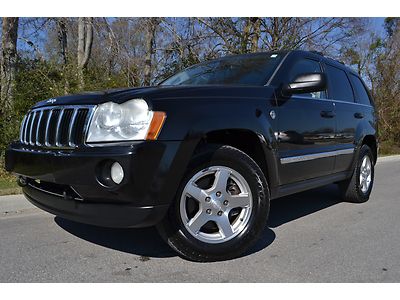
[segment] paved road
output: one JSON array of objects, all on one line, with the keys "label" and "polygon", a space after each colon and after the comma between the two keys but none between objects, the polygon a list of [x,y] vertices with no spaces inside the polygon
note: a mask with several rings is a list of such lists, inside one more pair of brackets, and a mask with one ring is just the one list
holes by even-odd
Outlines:
[{"label": "paved road", "polygon": [[333,185],[277,200],[272,203],[269,225],[258,244],[246,255],[235,260],[213,263],[195,263],[186,261],[176,256],[161,240],[154,229],[106,229],[72,222],[52,216],[33,207],[21,196],[0,197],[0,282],[213,282],[400,282],[400,158],[389,158],[378,162],[375,187],[369,203],[362,204],[340,203],[337,187]]}]

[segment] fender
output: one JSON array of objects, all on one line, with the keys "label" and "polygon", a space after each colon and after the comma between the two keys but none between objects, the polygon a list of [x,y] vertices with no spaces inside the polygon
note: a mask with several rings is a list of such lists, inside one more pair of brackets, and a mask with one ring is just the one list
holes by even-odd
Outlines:
[{"label": "fender", "polygon": [[[167,198],[172,200],[189,164],[190,161],[201,142],[208,134],[219,131],[234,130],[240,130],[253,133],[257,138],[260,143],[264,156],[266,162],[267,170],[263,170],[271,186],[278,185],[277,162],[276,151],[277,145],[273,129],[276,125],[276,120],[272,120],[269,116],[270,109],[275,107],[275,99],[269,93],[270,97],[245,97],[227,98],[223,97],[203,99],[193,99],[193,98],[162,101],[152,101],[152,106],[154,110],[159,110],[166,111],[167,115],[167,119],[159,137],[159,141],[180,141],[176,154],[169,168],[173,171],[174,176],[168,178],[163,189]],[[262,88],[270,92],[270,88]]]},{"label": "fender", "polygon": [[[364,139],[368,136],[371,136],[375,138],[377,134],[377,130],[374,126],[375,123],[376,125],[376,121],[372,120],[364,119],[360,121],[356,129],[354,143],[355,148],[352,165],[351,164],[351,169],[353,170],[357,161],[356,159],[359,155],[360,150],[363,144]],[[376,139],[375,142],[377,143]]]}]

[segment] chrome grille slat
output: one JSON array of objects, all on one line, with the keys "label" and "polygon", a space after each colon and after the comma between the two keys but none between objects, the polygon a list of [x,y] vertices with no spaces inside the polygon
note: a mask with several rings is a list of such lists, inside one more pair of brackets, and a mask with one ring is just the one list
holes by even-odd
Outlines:
[{"label": "chrome grille slat", "polygon": [[40,111],[35,111],[33,116],[30,131],[31,129],[30,140],[30,145],[34,145],[36,144],[37,136],[37,128],[40,116]]},{"label": "chrome grille slat", "polygon": [[24,132],[26,124],[27,116],[26,114],[23,118],[21,125],[20,132],[20,142],[24,142]]},{"label": "chrome grille slat", "polygon": [[28,113],[26,122],[24,130],[24,133],[23,140],[26,145],[28,142],[28,133],[29,125],[32,115],[32,113]]},{"label": "chrome grille slat", "polygon": [[84,138],[89,125],[89,121],[94,111],[94,106],[85,105],[73,106],[53,106],[35,109],[31,110],[24,118],[21,124],[20,135],[20,140],[23,144],[37,147],[48,148],[74,148],[84,144]]},{"label": "chrome grille slat", "polygon": [[75,147],[75,144],[73,140],[72,134],[74,127],[76,127],[75,121],[78,114],[78,109],[74,109],[73,113],[69,127],[68,132],[68,143],[69,147]]},{"label": "chrome grille slat", "polygon": [[60,136],[60,130],[61,122],[65,111],[64,109],[60,111],[57,122],[56,121],[57,125],[55,135],[54,141],[56,146],[58,147],[61,146],[60,141],[61,137]]},{"label": "chrome grille slat", "polygon": [[39,118],[37,124],[36,133],[35,144],[39,146],[40,145],[39,140],[39,131],[41,122],[43,115],[43,110],[41,110],[40,113]]},{"label": "chrome grille slat", "polygon": [[32,137],[34,125],[37,112],[35,110],[33,113],[32,111],[32,115],[30,124],[29,133],[29,139],[28,143],[32,145],[33,145],[32,141],[33,139],[33,135]]},{"label": "chrome grille slat", "polygon": [[49,133],[50,121],[52,117],[53,111],[54,110],[50,110],[46,125],[45,132],[45,146],[49,147],[50,146],[49,141]]},{"label": "chrome grille slat", "polygon": [[48,144],[53,147],[56,146],[56,135],[58,127],[57,128],[58,123],[58,119],[60,115],[61,111],[60,108],[54,108],[52,111],[52,116],[50,120],[49,126],[48,137]]}]

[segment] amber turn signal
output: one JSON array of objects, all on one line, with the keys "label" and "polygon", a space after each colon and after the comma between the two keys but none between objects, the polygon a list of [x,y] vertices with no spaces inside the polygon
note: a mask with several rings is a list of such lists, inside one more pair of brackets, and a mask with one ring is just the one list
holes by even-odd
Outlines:
[{"label": "amber turn signal", "polygon": [[149,130],[146,137],[147,140],[156,140],[158,136],[165,121],[166,117],[166,113],[165,112],[161,112],[157,111],[153,113],[153,117],[150,125]]}]

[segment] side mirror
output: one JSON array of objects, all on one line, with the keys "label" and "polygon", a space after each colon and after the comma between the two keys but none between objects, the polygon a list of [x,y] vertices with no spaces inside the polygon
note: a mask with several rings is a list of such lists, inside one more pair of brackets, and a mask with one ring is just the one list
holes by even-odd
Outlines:
[{"label": "side mirror", "polygon": [[294,81],[284,86],[281,93],[285,96],[289,96],[293,94],[297,94],[317,92],[326,90],[327,82],[325,74],[321,73],[304,73],[306,74],[301,74],[296,77]]}]

